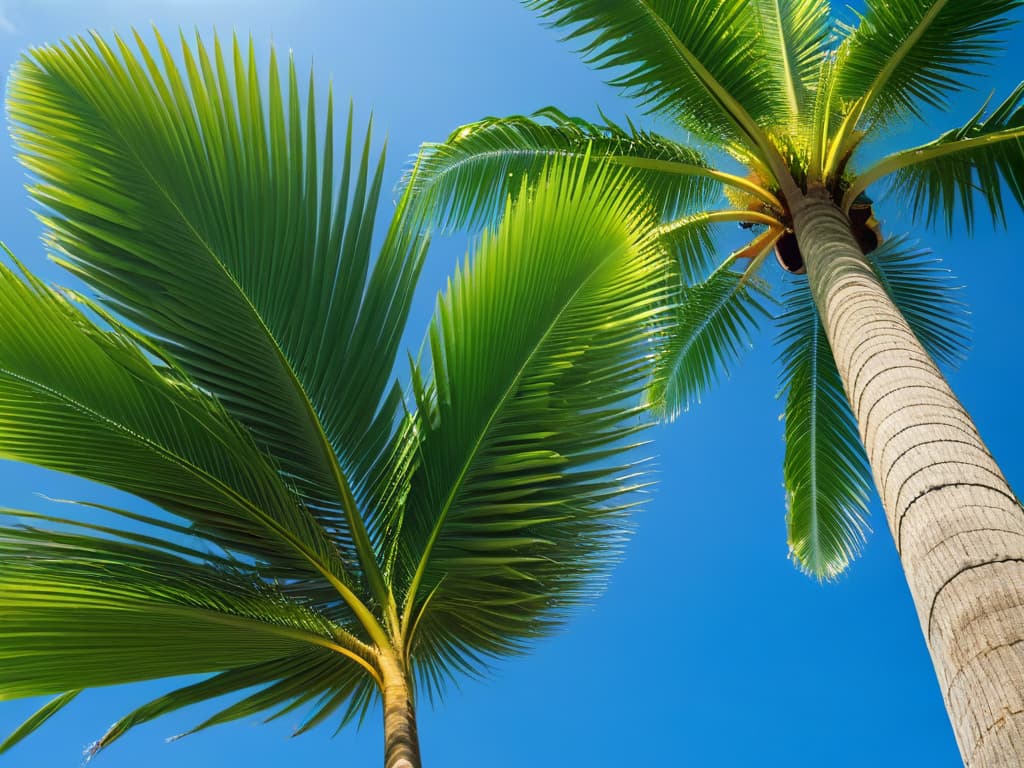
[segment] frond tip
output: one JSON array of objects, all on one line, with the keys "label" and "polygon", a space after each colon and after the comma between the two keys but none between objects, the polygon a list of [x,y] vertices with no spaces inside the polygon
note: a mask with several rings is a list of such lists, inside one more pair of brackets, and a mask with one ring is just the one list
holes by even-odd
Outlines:
[{"label": "frond tip", "polygon": [[778,319],[782,369],[782,390],[787,394],[784,413],[786,442],[783,470],[788,506],[786,521],[790,556],[802,571],[819,579],[837,578],[858,554],[869,530],[866,520],[871,477],[868,464],[831,350],[805,280],[801,279],[783,297],[783,311]]}]

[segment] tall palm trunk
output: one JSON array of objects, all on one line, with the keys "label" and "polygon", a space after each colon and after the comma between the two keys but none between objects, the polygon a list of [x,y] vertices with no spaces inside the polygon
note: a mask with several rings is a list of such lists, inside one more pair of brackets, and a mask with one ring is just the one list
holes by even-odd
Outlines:
[{"label": "tall palm trunk", "polygon": [[813,190],[793,205],[794,229],[806,264],[810,285],[860,430],[890,528],[898,550],[964,762],[969,766],[1024,766],[1024,511],[978,434],[974,424],[885,291],[853,239],[846,219],[822,190]]},{"label": "tall palm trunk", "polygon": [[421,762],[415,714],[411,686],[404,665],[387,654],[381,654],[380,661],[384,717],[385,753],[385,768],[421,768]]}]

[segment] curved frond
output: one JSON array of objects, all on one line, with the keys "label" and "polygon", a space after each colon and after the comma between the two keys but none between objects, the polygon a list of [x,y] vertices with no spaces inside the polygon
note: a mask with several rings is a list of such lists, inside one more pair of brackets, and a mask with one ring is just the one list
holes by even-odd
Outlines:
[{"label": "curved frond", "polygon": [[5,739],[0,745],[0,754],[4,753],[38,729],[54,715],[74,700],[82,691],[71,691],[59,695],[50,700],[28,718]]},{"label": "curved frond", "polygon": [[593,593],[624,536],[623,512],[636,501],[623,494],[644,482],[617,458],[634,443],[643,424],[636,401],[648,373],[642,347],[665,319],[668,260],[652,234],[653,215],[621,170],[606,165],[596,172],[578,162],[555,162],[509,209],[497,231],[485,235],[473,259],[457,271],[440,303],[428,337],[434,378],[417,388],[423,441],[402,529],[406,614],[416,664],[430,688],[457,671],[478,672],[487,657],[516,652],[560,621],[568,609]]},{"label": "curved frond", "polygon": [[478,227],[495,224],[508,196],[518,194],[525,176],[536,177],[551,160],[558,157],[582,159],[588,152],[593,159],[622,158],[658,161],[671,165],[676,172],[651,168],[637,168],[634,174],[664,218],[674,218],[707,205],[720,195],[721,185],[705,173],[710,170],[700,153],[667,138],[631,127],[627,130],[608,121],[598,124],[566,115],[550,107],[529,116],[493,117],[460,127],[444,143],[424,144],[415,167],[406,179],[411,197],[411,209],[430,223],[447,228]]},{"label": "curved frond", "polygon": [[782,390],[786,393],[784,479],[788,502],[787,533],[791,557],[801,570],[820,579],[832,579],[839,575],[859,553],[868,529],[866,521],[868,496],[871,486],[870,470],[853,416],[827,339],[805,280],[800,280],[784,295],[779,331]]},{"label": "curved frond", "polygon": [[704,281],[691,286],[682,286],[672,321],[665,328],[655,361],[652,377],[645,395],[645,403],[660,420],[672,420],[696,403],[722,373],[728,374],[728,366],[738,360],[744,349],[750,346],[750,339],[757,327],[759,317],[769,316],[761,302],[768,290],[757,279],[745,280],[742,272],[731,269],[732,259]]},{"label": "curved frond", "polygon": [[[255,579],[242,567],[229,569],[187,559],[158,548],[79,533],[25,527],[0,527],[0,612],[5,617],[0,647],[0,698],[17,698],[187,674],[221,671],[290,657],[308,648],[338,650],[334,626],[316,613],[278,594],[270,585]],[[347,655],[332,653],[335,663],[357,666]]]},{"label": "curved frond", "polygon": [[0,302],[5,316],[0,327],[0,457],[23,461],[103,483],[143,498],[193,523],[203,536],[225,549],[258,559],[274,572],[286,578],[324,578],[339,585],[347,578],[337,550],[245,430],[214,400],[169,369],[156,367],[129,337],[97,327],[62,296],[30,277],[28,283],[0,264]]},{"label": "curved frond", "polygon": [[865,12],[856,27],[845,27],[845,39],[839,49],[832,96],[850,116],[836,151],[841,154],[848,149],[846,140],[854,130],[866,130],[911,116],[918,117],[922,106],[943,107],[950,96],[969,86],[969,80],[1001,45],[998,35],[1012,23],[1007,14],[1021,6],[1021,0],[867,0]]},{"label": "curved frond", "polygon": [[831,31],[830,4],[828,0],[755,0],[753,6],[760,23],[760,44],[757,51],[768,59],[763,87],[772,88],[785,95],[787,119],[777,127],[784,127],[791,136],[806,134],[811,124],[810,118],[814,111],[813,99],[819,83],[820,73],[827,52],[826,45]]},{"label": "curved frond", "polygon": [[[280,681],[289,680],[294,682],[295,678],[309,675],[311,669],[316,668],[321,671],[319,682],[326,681],[331,675],[326,671],[338,665],[333,665],[330,651],[319,648],[309,648],[287,657],[236,668],[214,675],[194,684],[173,690],[135,709],[114,723],[91,747],[92,754],[108,747],[134,727],[188,706],[237,693],[249,688],[261,687],[261,692],[270,692]],[[264,707],[249,707],[237,717],[265,712],[269,708],[286,704],[306,691],[304,687],[291,685],[277,687],[276,695],[268,695]],[[357,670],[356,665],[347,665],[348,670]]]},{"label": "curved frond", "polygon": [[948,131],[929,143],[896,153],[885,158],[858,178],[847,197],[852,203],[853,197],[875,180],[888,177],[894,190],[914,216],[923,218],[929,226],[941,221],[950,233],[955,221],[963,220],[970,233],[975,223],[975,202],[982,200],[995,225],[1005,224],[1003,191],[1008,190],[1019,207],[1024,208],[1024,82],[986,117],[984,107],[961,127]]},{"label": "curved frond", "polygon": [[[30,191],[44,206],[50,241],[65,256],[63,264],[97,290],[107,305],[158,342],[184,370],[248,428],[344,550],[359,549],[360,567],[372,569],[372,554],[353,501],[390,432],[399,398],[388,394],[388,384],[422,256],[422,244],[396,227],[389,233],[379,260],[371,259],[372,227],[381,185],[382,164],[370,162],[369,143],[355,153],[351,113],[343,146],[335,148],[329,102],[324,142],[318,142],[312,85],[304,98],[291,62],[282,78],[272,52],[267,90],[263,90],[252,45],[246,53],[236,40],[226,56],[216,38],[211,52],[198,39],[192,47],[182,40],[182,72],[162,38],[151,52],[136,34],[137,53],[118,37],[111,46],[99,37],[35,50],[17,65],[10,89],[9,108],[22,161],[38,180]],[[334,176],[335,154],[342,160],[342,174]]]},{"label": "curved frond", "polygon": [[919,247],[904,236],[890,239],[869,255],[869,260],[890,297],[930,356],[938,363],[954,368],[965,357],[969,346],[967,314],[966,306],[954,296],[960,287],[950,271],[940,266],[943,262],[933,256],[931,251]]},{"label": "curved frond", "polygon": [[556,27],[568,29],[568,39],[579,41],[589,64],[616,71],[610,83],[636,98],[650,111],[665,114],[702,139],[718,146],[724,141],[744,147],[754,157],[771,167],[774,152],[762,129],[786,122],[786,106],[781,94],[768,86],[770,61],[760,53],[759,26],[747,0],[623,0],[615,3],[604,0],[526,0],[526,4]]}]

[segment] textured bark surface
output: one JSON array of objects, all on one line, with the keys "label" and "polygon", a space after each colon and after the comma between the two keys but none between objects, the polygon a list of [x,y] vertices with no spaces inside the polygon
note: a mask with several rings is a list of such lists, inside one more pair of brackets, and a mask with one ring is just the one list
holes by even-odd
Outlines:
[{"label": "textured bark surface", "polygon": [[964,762],[971,768],[1024,766],[1024,512],[969,417],[876,278],[851,235],[847,221],[828,199],[814,191],[793,207],[794,225],[812,289],[864,442],[888,522],[901,559]]},{"label": "textured bark surface", "polygon": [[383,683],[384,728],[385,738],[385,768],[421,768],[421,762],[414,706],[410,687],[401,666],[394,660],[382,657],[381,668]]}]

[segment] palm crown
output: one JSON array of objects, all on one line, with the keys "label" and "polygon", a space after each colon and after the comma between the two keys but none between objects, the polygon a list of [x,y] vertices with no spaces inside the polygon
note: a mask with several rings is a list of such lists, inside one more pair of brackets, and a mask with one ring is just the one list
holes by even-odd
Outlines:
[{"label": "palm crown", "polygon": [[292,63],[281,74],[272,54],[265,96],[253,47],[182,43],[180,69],[169,47],[95,39],[35,50],[16,69],[8,100],[14,133],[59,262],[97,293],[98,300],[46,286],[21,267],[0,266],[0,455],[77,475],[129,492],[160,509],[149,513],[104,507],[114,522],[9,511],[16,522],[0,529],[0,657],[0,698],[58,695],[0,747],[12,746],[85,688],[193,673],[213,674],[139,707],[111,727],[94,748],[108,745],[133,726],[187,705],[231,693],[247,693],[197,728],[261,712],[275,717],[303,706],[309,710],[300,732],[330,718],[343,725],[382,696],[388,720],[388,764],[417,761],[412,682],[436,691],[452,674],[479,674],[494,656],[521,651],[595,590],[619,547],[642,472],[621,460],[643,426],[637,401],[646,371],[640,345],[665,322],[665,258],[651,233],[654,220],[638,189],[617,171],[584,160],[556,161],[454,275],[439,303],[425,343],[429,367],[411,361],[410,401],[391,377],[427,241],[396,222],[374,256],[371,241],[383,173],[366,144],[358,151],[350,109],[342,146],[335,145],[330,100],[321,139],[312,84],[304,98]]},{"label": "palm crown", "polygon": [[[865,191],[882,182],[924,223],[950,226],[959,212],[972,228],[979,195],[996,223],[1002,219],[1005,193],[1024,206],[1024,82],[995,107],[985,102],[967,122],[925,144],[896,152],[864,168],[858,162],[863,148],[894,124],[920,117],[922,109],[946,106],[998,48],[998,36],[1019,0],[869,2],[856,27],[835,22],[828,0],[640,0],[615,4],[596,0],[531,0],[525,3],[580,46],[588,63],[612,71],[611,83],[637,99],[647,111],[671,120],[696,140],[689,145],[634,127],[570,117],[552,106],[527,117],[488,118],[459,128],[443,143],[425,145],[409,183],[413,209],[432,223],[450,227],[477,226],[499,215],[502,201],[550,158],[592,154],[629,169],[661,215],[658,233],[677,258],[678,284],[672,300],[674,320],[663,334],[656,369],[647,389],[647,402],[659,417],[671,419],[690,406],[739,355],[755,327],[768,316],[769,286],[759,275],[772,249],[786,271],[803,273],[803,261],[793,233],[793,208],[809,189],[819,188],[848,215],[851,231],[891,298],[932,357],[949,365],[961,358],[965,340],[964,312],[952,291],[951,277],[906,237],[882,238]],[[842,573],[863,542],[870,476],[858,429],[806,282],[798,279],[782,294],[778,316],[782,389],[786,394],[784,476],[789,502],[787,521],[791,555],[801,568],[822,579]],[[752,234],[750,242],[723,258],[716,252],[715,227],[738,223]],[[745,174],[715,169],[699,148],[707,148],[744,165]]]}]

